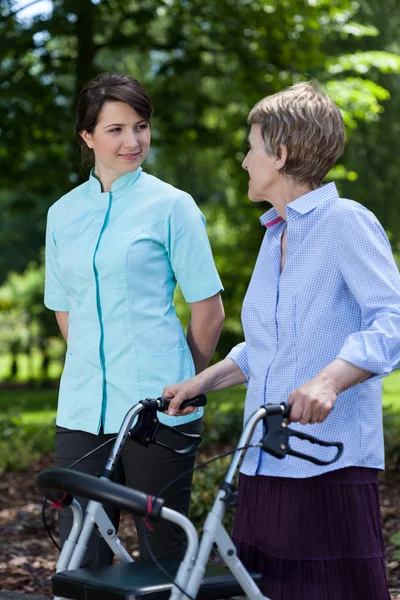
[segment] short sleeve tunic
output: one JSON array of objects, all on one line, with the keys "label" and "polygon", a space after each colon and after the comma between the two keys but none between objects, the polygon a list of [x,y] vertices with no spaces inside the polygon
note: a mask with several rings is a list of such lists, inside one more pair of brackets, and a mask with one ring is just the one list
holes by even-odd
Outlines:
[{"label": "short sleeve tunic", "polygon": [[[211,297],[223,289],[214,262],[205,227],[205,219],[192,198],[187,194],[138,169],[115,180],[110,192],[102,192],[100,183],[92,173],[89,180],[64,196],[51,207],[48,214],[46,241],[45,305],[54,311],[69,311],[67,352],[60,384],[57,425],[98,434],[101,424],[105,433],[113,433],[119,430],[123,418],[130,407],[146,397],[159,397],[165,385],[183,380],[194,375],[194,365],[182,326],[175,313],[173,294],[178,281],[186,302],[192,303]],[[177,425],[201,417],[199,411],[186,417],[160,416],[165,423]]]}]

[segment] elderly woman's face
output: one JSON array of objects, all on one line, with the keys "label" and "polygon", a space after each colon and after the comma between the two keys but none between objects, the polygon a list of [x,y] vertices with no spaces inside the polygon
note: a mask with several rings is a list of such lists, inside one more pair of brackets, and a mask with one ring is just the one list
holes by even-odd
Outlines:
[{"label": "elderly woman's face", "polygon": [[264,141],[261,132],[261,128],[259,124],[252,124],[248,139],[249,143],[249,150],[242,164],[243,168],[248,171],[249,177],[248,197],[254,202],[270,201],[274,194],[281,180],[280,170],[282,166],[282,159],[267,154]]}]

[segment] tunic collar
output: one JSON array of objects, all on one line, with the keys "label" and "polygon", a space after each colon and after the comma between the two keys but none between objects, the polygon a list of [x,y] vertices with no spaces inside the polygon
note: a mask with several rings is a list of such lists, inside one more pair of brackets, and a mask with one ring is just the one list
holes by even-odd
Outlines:
[{"label": "tunic collar", "polygon": [[[142,168],[138,166],[138,169],[132,172],[127,173],[123,175],[114,181],[111,188],[111,194],[128,188],[132,186],[137,180],[142,172]],[[97,193],[103,193],[100,181],[97,178],[94,174],[94,168],[90,171],[89,184],[89,188],[90,192]]]},{"label": "tunic collar", "polygon": [[[287,222],[297,214],[305,214],[311,211],[324,202],[338,198],[338,193],[335,183],[332,182],[308,193],[300,197],[288,204],[286,208]],[[268,228],[284,220],[275,209],[274,207],[262,215],[260,219],[262,225]]]}]

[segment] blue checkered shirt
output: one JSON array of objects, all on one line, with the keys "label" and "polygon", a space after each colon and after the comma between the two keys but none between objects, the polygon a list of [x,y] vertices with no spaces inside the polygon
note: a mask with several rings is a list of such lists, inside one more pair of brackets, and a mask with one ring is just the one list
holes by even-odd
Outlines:
[{"label": "blue checkered shirt", "polygon": [[[323,423],[311,425],[291,424],[292,429],[304,431],[325,440],[344,442],[344,452],[340,460],[324,468],[289,455],[281,461],[257,449],[249,449],[241,468],[242,473],[298,478],[312,477],[331,470],[352,466],[384,468],[382,413],[382,377],[387,376],[400,360],[400,275],[393,258],[389,242],[381,225],[371,212],[356,202],[339,198],[335,185],[331,183],[307,194],[288,204],[286,223],[273,208],[259,219],[267,228],[243,305],[242,318],[245,341],[232,349],[228,356],[236,362],[248,379],[244,421],[264,403],[285,402],[292,391],[313,378],[326,366],[338,357],[374,374],[370,379],[340,394],[332,412]],[[333,450],[320,450],[306,442],[292,440],[293,449],[330,459],[333,455]],[[287,226],[287,251],[285,268],[280,274],[281,238]],[[262,436],[262,424],[258,424],[253,441],[259,441]]]}]

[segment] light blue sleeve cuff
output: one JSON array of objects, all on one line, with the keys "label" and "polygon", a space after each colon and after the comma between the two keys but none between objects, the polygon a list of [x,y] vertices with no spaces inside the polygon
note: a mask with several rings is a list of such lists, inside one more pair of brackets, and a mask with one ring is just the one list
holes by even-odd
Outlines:
[{"label": "light blue sleeve cuff", "polygon": [[201,301],[212,297],[224,291],[224,289],[220,280],[217,273],[215,273],[214,281],[211,281],[207,284],[202,284],[197,287],[192,287],[191,291],[185,293],[184,297],[187,303],[193,303]]},{"label": "light blue sleeve cuff", "polygon": [[397,361],[392,362],[388,355],[387,348],[377,347],[376,342],[367,330],[366,332],[357,332],[348,336],[337,357],[355,366],[371,373],[379,377],[384,377],[390,374],[397,365]]},{"label": "light blue sleeve cuff", "polygon": [[226,357],[233,360],[243,372],[248,382],[250,378],[250,371],[247,354],[246,342],[242,342],[234,347],[229,353]]},{"label": "light blue sleeve cuff", "polygon": [[70,312],[70,305],[68,301],[65,296],[60,296],[50,295],[45,292],[44,305],[49,309],[55,311],[66,312]]}]

